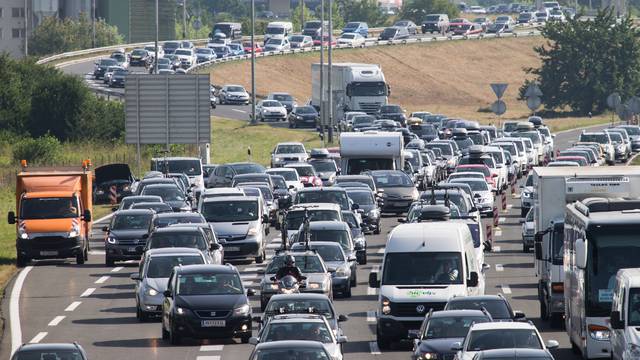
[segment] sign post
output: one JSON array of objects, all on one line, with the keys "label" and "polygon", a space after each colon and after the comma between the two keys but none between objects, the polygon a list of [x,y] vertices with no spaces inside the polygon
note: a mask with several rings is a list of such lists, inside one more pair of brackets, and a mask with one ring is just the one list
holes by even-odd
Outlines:
[{"label": "sign post", "polygon": [[498,117],[498,126],[501,126],[500,116],[506,112],[506,102],[502,101],[502,97],[508,86],[508,83],[493,83],[489,85],[498,99],[491,105],[491,109]]}]

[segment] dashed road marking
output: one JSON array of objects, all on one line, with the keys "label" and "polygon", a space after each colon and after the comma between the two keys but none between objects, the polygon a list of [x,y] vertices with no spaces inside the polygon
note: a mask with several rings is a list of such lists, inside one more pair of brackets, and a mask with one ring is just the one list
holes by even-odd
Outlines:
[{"label": "dashed road marking", "polygon": [[81,303],[80,301],[74,301],[76,302],[72,302],[64,311],[69,312],[71,312],[75,310]]},{"label": "dashed road marking", "polygon": [[57,316],[49,322],[48,326],[56,326],[67,316]]},{"label": "dashed road marking", "polygon": [[501,217],[498,219],[498,223],[502,224],[505,223],[506,219],[503,217]]},{"label": "dashed road marking", "polygon": [[250,267],[252,268],[247,268],[242,272],[249,273],[253,272],[257,272],[262,269],[255,267]]},{"label": "dashed road marking", "polygon": [[505,271],[504,270],[504,268],[502,264],[496,264],[495,266],[495,270],[499,272]]},{"label": "dashed road marking", "polygon": [[384,254],[385,250],[385,248],[381,248],[376,252],[379,254]]},{"label": "dashed road marking", "polygon": [[501,251],[501,247],[499,246],[494,246],[493,248],[493,252],[499,252]]},{"label": "dashed road marking", "polygon": [[376,295],[377,295],[377,288],[374,288],[368,287],[367,291],[367,295],[371,296]]},{"label": "dashed road marking", "polygon": [[122,267],[116,267],[112,269],[111,272],[118,272],[122,270],[124,268]]},{"label": "dashed road marking", "polygon": [[281,244],[279,243],[271,243],[266,246],[267,249],[276,249],[281,247]]},{"label": "dashed road marking", "polygon": [[366,318],[367,322],[371,323],[375,323],[376,321],[376,312],[374,311],[367,311],[367,313]]},{"label": "dashed road marking", "polygon": [[377,344],[377,342],[370,342],[369,345],[370,349],[370,353],[373,355],[381,355],[380,349],[379,348]]},{"label": "dashed road marking", "polygon": [[107,253],[103,250],[90,250],[89,253],[91,255],[104,255]]},{"label": "dashed road marking", "polygon": [[505,294],[511,294],[512,292],[509,286],[507,285],[501,285],[502,292]]},{"label": "dashed road marking", "polygon": [[507,204],[507,209],[512,209],[513,207],[513,205],[511,204]]},{"label": "dashed road marking", "polygon": [[502,236],[502,230],[498,228],[497,227],[494,231],[496,237],[498,237]]},{"label": "dashed road marking", "polygon": [[97,284],[101,284],[106,282],[110,277],[111,276],[103,276],[101,277],[94,282]]},{"label": "dashed road marking", "polygon": [[222,351],[224,346],[225,345],[202,345],[200,348],[201,353],[202,352],[217,351]]},{"label": "dashed road marking", "polygon": [[198,356],[197,355],[196,360],[220,360],[221,358],[221,357],[217,355],[213,356],[207,355],[205,356]]},{"label": "dashed road marking", "polygon": [[40,332],[29,342],[32,343],[38,343],[44,339],[47,335],[49,333],[45,332]]},{"label": "dashed road marking", "polygon": [[246,111],[238,109],[230,109],[233,111],[241,113],[247,113]]},{"label": "dashed road marking", "polygon": [[82,297],[88,297],[97,289],[95,288],[88,288],[79,296]]}]

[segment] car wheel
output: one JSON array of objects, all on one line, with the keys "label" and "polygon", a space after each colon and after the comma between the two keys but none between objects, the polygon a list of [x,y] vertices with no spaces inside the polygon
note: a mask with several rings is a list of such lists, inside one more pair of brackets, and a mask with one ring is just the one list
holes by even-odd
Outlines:
[{"label": "car wheel", "polygon": [[347,286],[344,292],[343,291],[343,296],[346,298],[351,298],[352,296],[352,291],[351,286]]},{"label": "car wheel", "polygon": [[261,312],[265,312],[263,311],[265,310],[268,303],[266,300],[261,297],[260,304],[260,305]]},{"label": "car wheel", "polygon": [[144,322],[148,321],[149,317],[145,312],[141,311],[139,304],[137,304],[136,316],[139,322]]},{"label": "car wheel", "polygon": [[519,216],[523,218],[526,217],[527,213],[528,213],[529,209],[525,208],[521,208],[521,216]]},{"label": "car wheel", "polygon": [[170,332],[169,335],[170,343],[173,345],[178,345],[180,344],[182,339],[180,335],[181,334],[178,334],[176,329],[172,327]]},{"label": "car wheel", "polygon": [[249,342],[250,336],[244,336],[242,337],[241,338],[241,343],[244,344],[248,344]]},{"label": "car wheel", "polygon": [[540,309],[540,318],[543,320],[548,320],[549,316],[548,315],[546,304],[542,299],[539,299]]},{"label": "car wheel", "polygon": [[377,335],[376,341],[380,350],[389,350],[391,347],[391,340],[378,334]]},{"label": "car wheel", "polygon": [[523,252],[526,253],[529,251],[528,245],[527,247],[524,243],[523,245]]},{"label": "car wheel", "polygon": [[115,261],[109,257],[107,255],[105,258],[105,264],[107,267],[111,267],[115,265]]},{"label": "car wheel", "polygon": [[16,263],[17,267],[25,267],[28,263],[30,260],[30,259],[22,255],[18,254],[16,259]]},{"label": "car wheel", "polygon": [[564,326],[564,321],[562,314],[556,313],[552,313],[549,317],[551,327],[557,329],[562,329]]},{"label": "car wheel", "polygon": [[255,263],[258,264],[262,264],[264,261],[266,256],[265,255],[265,251],[263,248],[261,255],[255,258]]},{"label": "car wheel", "polygon": [[170,335],[168,331],[165,328],[163,323],[162,328],[162,339],[164,340],[168,340]]},{"label": "car wheel", "polygon": [[289,121],[288,128],[293,128],[293,124],[290,122]]},{"label": "car wheel", "polygon": [[373,233],[376,235],[380,234],[381,232],[380,225],[379,223],[377,224],[376,225],[375,229]]},{"label": "car wheel", "polygon": [[83,250],[79,253],[76,256],[76,263],[79,265],[81,265],[85,263],[85,253],[86,249],[84,250]]},{"label": "car wheel", "polygon": [[350,287],[354,287],[357,286],[357,271],[355,271],[352,276],[350,280]]}]

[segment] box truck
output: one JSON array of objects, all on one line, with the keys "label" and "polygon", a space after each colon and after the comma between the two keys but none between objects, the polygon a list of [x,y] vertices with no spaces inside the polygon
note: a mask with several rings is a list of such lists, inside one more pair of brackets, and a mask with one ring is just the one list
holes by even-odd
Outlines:
[{"label": "box truck", "polygon": [[340,142],[341,174],[346,175],[357,175],[364,171],[371,170],[404,170],[404,164],[403,149],[404,147],[402,135],[400,132],[367,131],[359,133],[340,133]]},{"label": "box truck", "polygon": [[92,173],[89,169],[90,162],[86,159],[80,167],[28,167],[26,161],[22,161],[22,170],[17,174],[16,185],[16,212],[8,212],[8,223],[16,225],[17,239],[16,237],[17,266],[25,266],[30,259],[61,259],[75,257],[77,263],[82,264],[87,260],[89,248],[89,238],[91,229],[92,189]]}]

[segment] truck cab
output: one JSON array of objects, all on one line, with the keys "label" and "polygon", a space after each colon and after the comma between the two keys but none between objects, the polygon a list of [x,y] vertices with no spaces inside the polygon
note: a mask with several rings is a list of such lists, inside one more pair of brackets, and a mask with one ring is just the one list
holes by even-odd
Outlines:
[{"label": "truck cab", "polygon": [[637,356],[640,349],[638,346],[640,338],[640,269],[636,268],[620,269],[616,275],[615,286],[613,291],[612,310],[610,318],[611,330],[611,358],[615,360],[630,359]]},{"label": "truck cab", "polygon": [[402,170],[404,167],[404,157],[403,153],[404,143],[401,133],[397,132],[365,131],[366,132],[348,133],[344,132],[340,134],[340,145],[341,173],[345,175],[358,175],[364,171],[373,170]]}]

